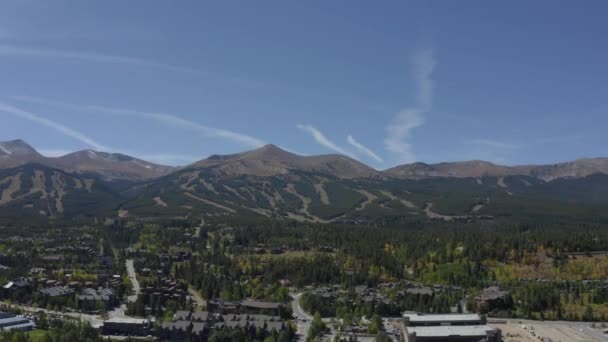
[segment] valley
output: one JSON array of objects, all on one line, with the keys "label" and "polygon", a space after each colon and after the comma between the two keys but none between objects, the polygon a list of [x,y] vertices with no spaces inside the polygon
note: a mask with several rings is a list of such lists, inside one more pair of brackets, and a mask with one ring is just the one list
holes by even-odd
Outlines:
[{"label": "valley", "polygon": [[[523,341],[536,336],[604,341],[600,323],[608,319],[607,265],[605,252],[608,248],[608,171],[597,159],[547,167],[504,167],[484,162],[412,164],[380,172],[345,156],[298,156],[271,145],[234,155],[214,156],[183,167],[153,166],[134,158],[90,151],[71,154],[71,158],[98,162],[70,162],[71,168],[45,158],[21,141],[1,143],[0,168],[0,280],[8,290],[1,291],[3,310],[28,314],[45,332],[65,328],[79,316],[97,332],[110,338],[126,334],[145,339],[206,341],[249,333],[282,341],[310,340],[405,340],[414,331],[427,332],[404,324],[409,311],[449,320],[473,316],[480,323],[470,331],[503,332],[503,341]],[[536,323],[541,320],[566,323]],[[587,171],[581,164],[592,163]],[[21,283],[24,288],[9,289]]]}]

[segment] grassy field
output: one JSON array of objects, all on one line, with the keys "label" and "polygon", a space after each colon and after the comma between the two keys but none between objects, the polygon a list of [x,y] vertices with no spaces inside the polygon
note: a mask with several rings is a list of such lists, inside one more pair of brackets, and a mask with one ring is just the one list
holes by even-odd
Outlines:
[{"label": "grassy field", "polygon": [[29,342],[39,342],[43,341],[43,338],[47,332],[46,330],[38,329],[37,329],[26,333]]}]

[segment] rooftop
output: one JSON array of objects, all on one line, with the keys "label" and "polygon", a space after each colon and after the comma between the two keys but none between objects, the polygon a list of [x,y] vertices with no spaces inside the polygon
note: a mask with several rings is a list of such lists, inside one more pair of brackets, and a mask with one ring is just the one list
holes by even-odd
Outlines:
[{"label": "rooftop", "polygon": [[276,309],[280,308],[284,305],[280,303],[266,302],[264,302],[251,299],[246,299],[241,302],[241,306],[253,308],[264,309]]},{"label": "rooftop", "polygon": [[137,318],[131,317],[124,316],[120,317],[111,317],[103,323],[114,323],[133,324],[146,324],[148,323],[148,319],[144,318]]},{"label": "rooftop", "polygon": [[403,316],[405,318],[409,318],[410,322],[457,322],[478,321],[482,320],[480,315],[476,314],[428,314],[408,313],[404,313]]},{"label": "rooftop", "polygon": [[477,300],[488,301],[492,300],[501,299],[507,296],[509,293],[508,291],[504,291],[499,288],[499,287],[494,286],[484,289],[476,298]]},{"label": "rooftop", "polygon": [[50,288],[45,288],[40,290],[40,292],[46,295],[53,297],[67,295],[74,293],[74,290],[70,288],[58,287],[48,287]]},{"label": "rooftop", "polygon": [[192,312],[191,319],[194,321],[207,321],[209,317],[209,313],[205,311],[197,311],[193,313]]},{"label": "rooftop", "polygon": [[462,336],[481,337],[486,336],[488,331],[493,331],[496,329],[487,325],[474,325],[472,326],[443,326],[421,327],[408,327],[407,330],[410,333],[416,333],[416,337],[439,337],[458,336]]},{"label": "rooftop", "polygon": [[25,318],[13,316],[14,317],[8,317],[0,319],[0,327],[4,330],[8,330],[19,327],[33,326],[33,322],[30,320]]}]

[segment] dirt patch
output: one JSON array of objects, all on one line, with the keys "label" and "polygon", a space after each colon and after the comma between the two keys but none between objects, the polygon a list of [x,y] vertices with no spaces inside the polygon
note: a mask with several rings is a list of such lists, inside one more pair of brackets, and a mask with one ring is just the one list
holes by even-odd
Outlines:
[{"label": "dirt patch", "polygon": [[276,208],[276,203],[275,198],[270,195],[264,191],[261,191],[260,193],[269,203],[271,207],[272,208]]},{"label": "dirt patch", "polygon": [[160,196],[158,196],[153,198],[153,200],[156,202],[154,203],[158,206],[167,207],[169,206],[162,200]]},{"label": "dirt patch", "polygon": [[417,209],[416,205],[413,203],[407,200],[403,199],[401,199],[397,197],[388,191],[380,190],[381,193],[392,200],[397,200],[401,202],[402,204],[408,208],[413,209]]},{"label": "dirt patch", "polygon": [[257,199],[252,190],[248,188],[242,188],[242,191],[245,191],[249,196],[252,201],[257,202]]},{"label": "dirt patch", "polygon": [[509,189],[507,185],[504,180],[504,177],[499,177],[497,183],[498,186],[506,190],[505,191],[505,192],[510,195],[514,195],[507,189]]},{"label": "dirt patch", "polygon": [[484,204],[477,204],[472,208],[471,212],[474,213],[479,212],[484,206]]},{"label": "dirt patch", "polygon": [[55,207],[58,213],[63,213],[64,209],[62,200],[66,193],[65,190],[65,183],[62,177],[63,176],[56,172],[52,175],[51,179],[53,187],[53,194],[55,197]]},{"label": "dirt patch", "polygon": [[246,209],[264,216],[269,217],[271,216],[271,212],[268,210],[260,208],[256,208],[241,206]]},{"label": "dirt patch", "polygon": [[319,194],[321,202],[326,205],[330,205],[331,203],[328,195],[324,188],[324,181],[322,181],[322,182],[314,184],[314,187],[317,193]]},{"label": "dirt patch", "polygon": [[433,204],[429,202],[430,203],[426,203],[424,210],[424,211],[427,216],[428,217],[432,219],[441,219],[445,221],[452,221],[453,219],[451,216],[443,215],[432,211],[432,208]]},{"label": "dirt patch", "polygon": [[233,209],[214,202],[201,198],[188,192],[184,192],[185,195],[196,200],[215,207],[222,209],[231,213],[236,213],[236,210]]},{"label": "dirt patch", "polygon": [[234,195],[242,199],[243,200],[247,201],[247,199],[243,196],[235,189],[229,186],[225,185],[223,185],[224,188]]},{"label": "dirt patch", "polygon": [[209,183],[203,178],[199,178],[201,184],[208,190],[216,194],[218,194],[218,193],[213,185],[214,184]]},{"label": "dirt patch", "polygon": [[19,173],[11,177],[5,178],[0,184],[4,184],[10,182],[9,187],[3,191],[0,197],[0,205],[5,204],[13,200],[12,195],[16,192],[21,188],[21,177],[22,173]]},{"label": "dirt patch", "polygon": [[45,177],[43,172],[38,170],[36,170],[35,172],[34,170],[34,174],[32,177],[32,187],[30,191],[30,194],[38,192],[41,192],[41,198],[47,198],[47,193],[45,187]]},{"label": "dirt patch", "polygon": [[74,187],[77,189],[81,189],[83,186],[82,180],[81,182],[78,178],[73,178],[74,183]]},{"label": "dirt patch", "polygon": [[118,210],[118,217],[123,218],[127,217],[128,215],[128,210],[122,209],[122,208]]},{"label": "dirt patch", "polygon": [[299,198],[302,202],[303,207],[298,211],[305,216],[297,215],[292,213],[288,213],[288,216],[294,216],[290,218],[298,219],[295,217],[300,216],[300,219],[305,219],[303,220],[309,222],[322,223],[326,223],[330,222],[313,215],[309,211],[309,206],[311,202],[311,199],[302,195],[295,190],[294,184],[288,184],[284,190],[289,193],[290,193]]},{"label": "dirt patch", "polygon": [[301,222],[312,222],[311,220],[301,215],[290,212],[287,212],[287,218]]},{"label": "dirt patch", "polygon": [[92,179],[85,179],[84,181],[87,192],[92,192],[92,187],[94,183],[94,180]]},{"label": "dirt patch", "polygon": [[476,213],[480,211],[486,204],[490,203],[490,199],[489,197],[485,199],[485,203],[479,203],[474,206],[471,211],[471,213]]},{"label": "dirt patch", "polygon": [[[180,188],[185,190],[194,191],[195,186],[194,181],[198,179],[199,179],[200,171],[196,171],[196,172],[185,173],[181,175],[180,174],[179,180],[185,180],[185,182],[181,184],[180,183]],[[207,183],[203,180],[201,179],[203,185],[209,190],[215,192],[215,189],[211,186],[212,187],[207,187]]]},{"label": "dirt patch", "polygon": [[364,209],[369,205],[378,197],[365,190],[358,189],[354,190],[365,196],[366,198],[355,210],[359,211]]}]

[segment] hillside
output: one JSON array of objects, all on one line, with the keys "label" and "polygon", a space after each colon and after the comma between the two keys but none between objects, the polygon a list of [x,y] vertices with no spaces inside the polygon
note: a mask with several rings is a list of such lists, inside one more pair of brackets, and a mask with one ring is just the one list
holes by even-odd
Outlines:
[{"label": "hillside", "polygon": [[388,169],[384,173],[391,176],[399,178],[408,178],[417,179],[435,177],[475,178],[487,176],[494,176],[492,177],[515,175],[524,175],[515,168],[497,165],[489,162],[476,160],[471,161],[447,163],[447,162],[435,164],[416,163],[403,165]]},{"label": "hillside", "polygon": [[242,153],[222,156],[216,155],[190,165],[186,169],[206,169],[218,175],[229,176],[249,175],[258,176],[271,176],[282,175],[296,171],[323,174],[346,179],[381,177],[381,173],[362,163],[350,158],[340,155],[301,156],[283,150],[273,145],[267,145],[258,149]]},{"label": "hillside", "polygon": [[0,221],[5,222],[40,222],[65,219],[71,220],[78,219],[92,220],[96,217],[102,217],[102,213],[108,211],[119,203],[119,196],[108,188],[104,182],[93,177],[79,176],[38,164],[29,164],[6,170],[0,170]]},{"label": "hillside", "polygon": [[564,179],[548,183],[529,176],[517,176],[469,178],[384,179],[342,179],[314,173],[295,172],[273,176],[218,176],[212,170],[183,170],[127,191],[128,197],[135,199],[123,203],[123,209],[133,216],[187,216],[198,214],[217,219],[226,218],[289,219],[303,222],[320,223],[343,223],[366,224],[405,221],[472,221],[505,220],[515,222],[525,220],[576,222],[608,221],[608,199],[604,196],[608,188],[608,175],[595,175],[584,178]]},{"label": "hillside", "polygon": [[447,222],[480,221],[604,222],[608,220],[608,180],[605,159],[587,159],[547,166],[502,166],[482,161],[430,164],[418,163],[401,166],[380,172],[350,158],[338,155],[300,156],[270,145],[251,151],[229,155],[216,155],[181,168],[165,167],[124,155],[85,150],[56,158],[43,157],[27,144],[19,140],[0,144],[0,220],[5,222],[19,219],[68,220],[84,218],[96,221],[119,217],[128,219],[188,217],[192,218],[205,217],[212,220],[238,219],[242,221],[278,219],[314,223],[335,223],[391,225],[401,222],[443,221]]},{"label": "hillside", "polygon": [[394,167],[384,171],[385,174],[394,177],[416,179],[438,177],[473,178],[477,178],[487,176],[495,177],[514,176],[527,176],[537,178],[546,181],[550,181],[563,178],[580,178],[600,173],[608,174],[608,158],[594,158],[590,159],[580,159],[576,161],[545,165],[503,166],[484,161],[472,161],[430,164],[420,163],[407,164]]},{"label": "hillside", "polygon": [[99,175],[104,178],[112,180],[116,179],[139,180],[143,180],[155,178],[168,174],[174,170],[174,167],[155,164],[146,161],[122,154],[114,153],[99,152],[91,150],[85,150],[76,152],[56,158],[47,158],[47,164],[68,171],[80,173],[91,173]]},{"label": "hillside", "polygon": [[44,157],[41,155],[33,148],[22,140],[14,140],[10,141],[0,142],[0,168],[10,168],[28,163],[44,161]]},{"label": "hillside", "polygon": [[43,156],[32,147],[22,140],[14,140],[12,141],[0,142],[0,169],[12,168],[18,166],[34,163],[63,170],[69,172],[85,174],[92,174],[108,180],[125,180],[138,181],[145,180],[162,176],[171,172],[176,169],[170,166],[160,165],[149,162],[129,156],[117,153],[113,153],[99,152],[91,150],[85,150],[72,153],[58,157],[47,157]]}]

